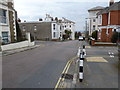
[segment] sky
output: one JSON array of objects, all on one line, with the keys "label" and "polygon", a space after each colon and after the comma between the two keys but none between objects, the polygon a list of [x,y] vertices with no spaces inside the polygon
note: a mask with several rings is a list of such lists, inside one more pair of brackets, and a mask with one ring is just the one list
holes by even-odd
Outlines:
[{"label": "sky", "polygon": [[[61,18],[64,17],[75,22],[76,23],[75,26],[76,27],[75,30],[78,31],[84,31],[85,23],[85,18],[89,17],[88,16],[88,12],[87,10],[97,6],[100,6],[107,7],[108,5],[109,0],[88,0],[90,1],[86,0],[14,0],[14,4],[15,10],[16,10],[18,14],[18,18],[20,18],[23,22],[24,20],[29,21],[38,21],[40,17],[41,18],[45,18],[46,13],[47,14],[49,14],[53,17],[57,17]],[[120,0],[116,0],[114,1],[118,1]]]}]

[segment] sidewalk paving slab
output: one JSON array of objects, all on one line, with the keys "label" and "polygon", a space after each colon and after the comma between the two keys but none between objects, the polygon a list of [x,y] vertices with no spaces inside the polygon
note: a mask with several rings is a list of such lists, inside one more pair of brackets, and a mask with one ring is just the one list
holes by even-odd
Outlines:
[{"label": "sidewalk paving slab", "polygon": [[16,49],[3,51],[4,52],[0,52],[0,56],[5,56],[13,54],[20,52],[23,52],[24,51],[33,49],[39,47],[41,45],[34,45],[36,46],[25,47]]}]

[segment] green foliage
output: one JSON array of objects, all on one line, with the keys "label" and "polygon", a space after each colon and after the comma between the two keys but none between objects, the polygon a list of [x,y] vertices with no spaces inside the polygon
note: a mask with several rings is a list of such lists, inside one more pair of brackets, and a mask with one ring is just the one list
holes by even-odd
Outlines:
[{"label": "green foliage", "polygon": [[75,39],[76,39],[80,38],[78,37],[81,36],[81,32],[75,32]]},{"label": "green foliage", "polygon": [[112,43],[117,43],[117,41],[120,41],[120,32],[113,32],[113,34],[111,38]]},{"label": "green foliage", "polygon": [[72,34],[71,30],[65,30],[65,34],[63,35],[63,39],[67,39],[70,38],[71,33]]},{"label": "green foliage", "polygon": [[97,30],[92,33],[92,38],[95,38],[96,41],[98,36],[98,31]]}]

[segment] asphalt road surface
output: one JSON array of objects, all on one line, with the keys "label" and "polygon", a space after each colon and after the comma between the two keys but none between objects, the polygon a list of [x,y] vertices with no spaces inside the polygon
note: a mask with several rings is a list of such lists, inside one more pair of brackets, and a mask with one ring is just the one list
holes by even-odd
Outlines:
[{"label": "asphalt road surface", "polygon": [[86,48],[87,55],[86,57],[86,61],[84,63],[84,78],[83,82],[79,83],[78,83],[76,88],[120,88],[118,87],[119,83],[118,71],[120,71],[118,68],[118,54],[117,47],[113,47],[101,46],[94,47],[96,46],[92,47]]},{"label": "asphalt road surface", "polygon": [[[57,42],[46,42],[40,41],[42,42],[36,42],[37,45],[40,44],[40,47],[30,50],[22,52],[17,53],[12,55],[6,56],[3,57],[2,65],[3,77],[2,76],[3,82],[3,88],[53,88],[55,87],[62,72],[65,66],[68,61],[69,60],[77,55],[78,48],[82,46],[83,44],[88,45],[84,42],[80,41],[76,40],[77,41]],[[87,55],[86,57],[88,61],[87,61],[83,64],[85,65],[84,70],[84,79],[82,83],[77,83],[76,88],[118,88],[118,72],[117,63],[118,59],[117,52],[117,48],[115,47],[93,47],[87,46],[86,49]]]},{"label": "asphalt road surface", "polygon": [[30,50],[22,52],[7,56],[3,56],[2,67],[3,72],[2,76],[3,74],[2,80],[3,78],[3,88],[54,88],[56,84],[59,77],[60,77],[61,73],[65,66],[68,60],[75,56],[76,56],[78,47],[79,47],[79,41],[68,41],[66,42],[37,42],[37,44],[41,43],[41,46],[35,49]]}]

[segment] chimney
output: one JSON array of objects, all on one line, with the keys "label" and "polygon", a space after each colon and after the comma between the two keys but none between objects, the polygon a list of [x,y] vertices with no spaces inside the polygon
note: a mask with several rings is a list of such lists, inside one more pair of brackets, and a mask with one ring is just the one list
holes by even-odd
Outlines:
[{"label": "chimney", "polygon": [[41,18],[39,18],[39,21],[43,21],[43,19]]},{"label": "chimney", "polygon": [[114,0],[110,0],[109,5],[110,7],[113,3],[114,5]]},{"label": "chimney", "polygon": [[19,17],[17,21],[20,22],[21,22],[20,18]]}]

